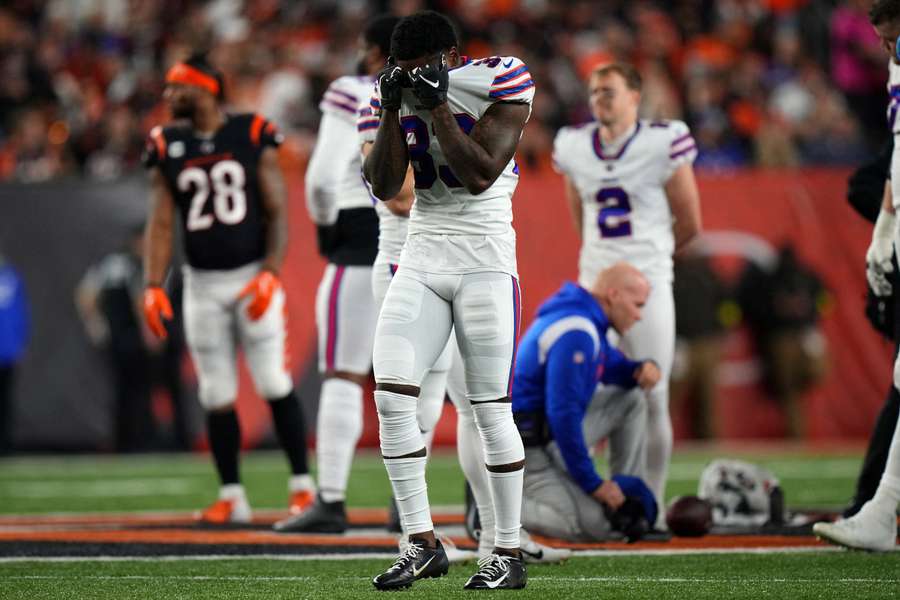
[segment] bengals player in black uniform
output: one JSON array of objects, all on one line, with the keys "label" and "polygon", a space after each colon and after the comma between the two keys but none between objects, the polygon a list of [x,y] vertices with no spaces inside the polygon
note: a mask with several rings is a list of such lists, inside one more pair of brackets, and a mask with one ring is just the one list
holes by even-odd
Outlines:
[{"label": "bengals player in black uniform", "polygon": [[186,338],[199,377],[199,398],[206,412],[210,445],[221,483],[219,500],[201,513],[199,519],[213,523],[249,522],[251,513],[238,473],[240,431],[234,405],[237,393],[236,349],[241,344],[257,392],[270,403],[276,432],[290,462],[292,474],[289,483],[291,512],[300,513],[314,501],[314,494],[307,466],[305,432],[302,414],[286,364],[285,296],[278,278],[287,243],[285,189],[277,157],[280,136],[272,124],[256,114],[227,114],[222,110],[223,77],[200,55],[173,66],[167,73],[164,97],[176,122],[150,131],[144,159],[151,175],[151,207],[146,229],[144,313],[149,327],[159,338],[167,337],[163,319],[171,318],[171,306],[162,284],[171,259],[176,212],[180,217],[187,264],[184,269],[184,314]]}]

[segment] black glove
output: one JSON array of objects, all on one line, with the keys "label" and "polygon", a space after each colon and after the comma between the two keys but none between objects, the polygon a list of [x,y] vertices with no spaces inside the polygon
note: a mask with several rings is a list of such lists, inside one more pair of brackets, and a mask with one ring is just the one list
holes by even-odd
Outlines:
[{"label": "black glove", "polygon": [[385,110],[390,110],[395,111],[400,109],[402,101],[402,90],[405,81],[408,81],[408,75],[399,66],[389,63],[385,68],[380,71],[376,77],[380,96],[381,108]]},{"label": "black glove", "polygon": [[432,110],[447,101],[447,93],[449,86],[449,73],[444,55],[441,55],[439,66],[429,64],[413,69],[410,73],[413,93],[425,109]]}]

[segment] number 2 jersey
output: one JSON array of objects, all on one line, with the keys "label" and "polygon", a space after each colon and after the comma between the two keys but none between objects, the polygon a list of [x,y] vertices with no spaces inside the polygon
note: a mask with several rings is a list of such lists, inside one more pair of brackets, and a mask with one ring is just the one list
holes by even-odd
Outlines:
[{"label": "number 2 jersey", "polygon": [[[518,168],[513,157],[492,185],[477,196],[468,192],[449,167],[433,130],[431,112],[420,107],[410,88],[404,88],[400,119],[407,136],[408,149],[415,176],[415,202],[410,214],[407,239],[402,251],[400,264],[423,271],[454,274],[485,271],[499,271],[516,275],[515,233],[512,227],[512,197],[518,182]],[[534,83],[525,64],[515,57],[492,57],[468,62],[449,71],[448,106],[462,130],[467,134],[495,102],[513,102],[531,105],[535,93]]]},{"label": "number 2 jersey", "polygon": [[258,178],[258,168],[261,154],[266,147],[278,147],[282,138],[273,125],[260,116],[250,113],[229,115],[220,128],[211,135],[199,135],[189,123],[154,127],[149,134],[144,155],[144,163],[147,168],[158,167],[165,179],[181,217],[187,264],[194,268],[209,270],[230,270],[262,259],[266,252],[266,218]]},{"label": "number 2 jersey", "polygon": [[696,145],[686,124],[681,121],[641,121],[612,145],[601,144],[598,122],[562,128],[555,138],[553,152],[554,167],[572,182],[581,198],[583,223],[581,251],[579,261],[579,283],[588,289],[592,287],[599,272],[618,261],[627,261],[651,278],[672,279],[672,254],[674,250],[673,218],[664,187],[675,171],[683,164],[692,163],[696,156]]}]

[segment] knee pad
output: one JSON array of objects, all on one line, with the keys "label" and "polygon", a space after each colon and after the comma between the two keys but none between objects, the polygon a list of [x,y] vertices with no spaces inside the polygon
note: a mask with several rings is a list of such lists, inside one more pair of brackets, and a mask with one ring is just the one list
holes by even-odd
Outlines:
[{"label": "knee pad", "polygon": [[228,377],[200,376],[198,384],[198,400],[205,411],[215,411],[220,410],[234,404],[237,397],[237,385],[235,381]]},{"label": "knee pad", "polygon": [[475,403],[472,407],[475,419],[483,443],[486,465],[492,466],[509,464],[524,460],[524,449],[520,435],[513,419],[510,403],[486,402],[488,403]]},{"label": "knee pad", "polygon": [[275,400],[285,397],[293,388],[293,383],[290,377],[285,371],[280,368],[272,368],[265,371],[254,378],[254,384],[258,394],[263,398],[267,400]]},{"label": "knee pad", "polygon": [[384,457],[401,457],[419,451],[425,446],[419,428],[417,418],[417,410],[418,398],[387,391],[376,391],[374,395],[379,418],[380,446]]}]

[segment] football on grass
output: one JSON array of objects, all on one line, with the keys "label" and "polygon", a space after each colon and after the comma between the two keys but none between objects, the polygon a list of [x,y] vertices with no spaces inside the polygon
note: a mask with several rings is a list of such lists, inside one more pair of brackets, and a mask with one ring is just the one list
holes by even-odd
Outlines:
[{"label": "football on grass", "polygon": [[698,537],[707,534],[710,530],[713,524],[711,503],[696,496],[679,496],[671,501],[667,509],[666,520],[669,529],[675,536],[690,537]]}]

